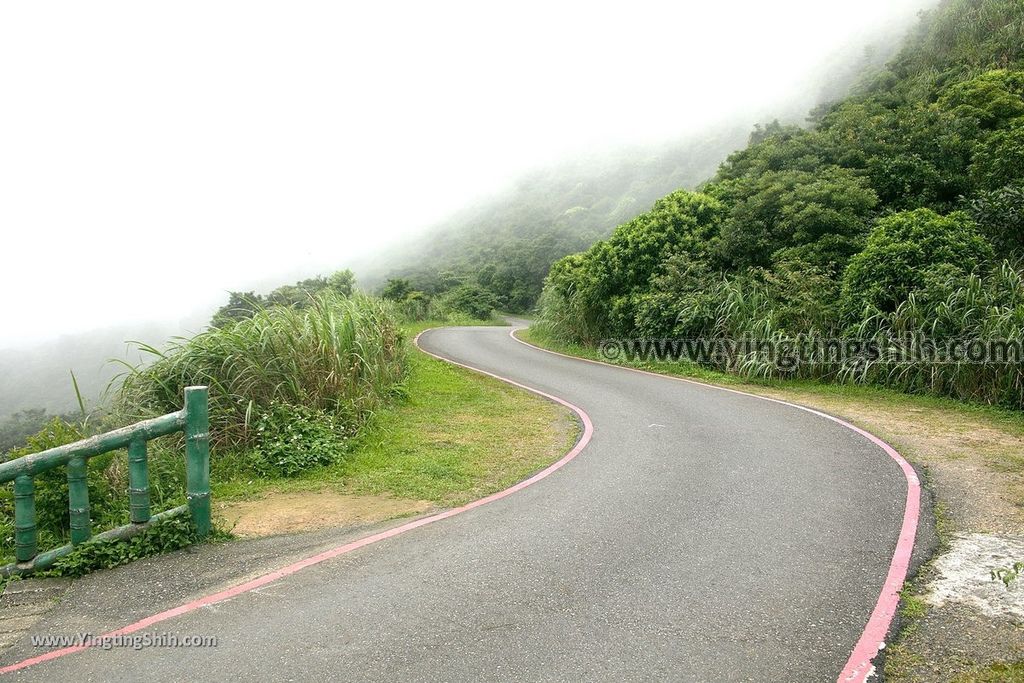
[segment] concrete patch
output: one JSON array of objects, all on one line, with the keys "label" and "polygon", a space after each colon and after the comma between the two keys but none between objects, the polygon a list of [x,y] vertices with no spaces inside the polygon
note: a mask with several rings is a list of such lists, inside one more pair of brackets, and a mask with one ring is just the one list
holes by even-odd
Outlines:
[{"label": "concrete patch", "polygon": [[71,579],[63,578],[30,578],[13,581],[8,584],[0,596],[0,651],[16,643],[23,637],[57,604],[72,585]]},{"label": "concrete patch", "polygon": [[71,584],[71,579],[65,578],[28,578],[10,582],[0,596],[0,615],[5,614],[7,607],[26,605],[44,605],[48,602],[58,600],[67,591]]},{"label": "concrete patch", "polygon": [[975,533],[955,536],[948,551],[939,557],[934,564],[935,578],[929,586],[929,591],[925,599],[931,604],[940,607],[953,602],[972,606],[988,617],[997,617],[1017,622],[1024,622],[1024,574],[1007,588],[1001,581],[991,579],[991,572],[1002,567],[1011,567],[1015,562],[1024,561],[1024,537],[1002,536]]},{"label": "concrete patch", "polygon": [[41,617],[43,613],[38,613],[31,615],[7,618],[0,618],[0,633],[18,633],[26,631],[32,627]]}]

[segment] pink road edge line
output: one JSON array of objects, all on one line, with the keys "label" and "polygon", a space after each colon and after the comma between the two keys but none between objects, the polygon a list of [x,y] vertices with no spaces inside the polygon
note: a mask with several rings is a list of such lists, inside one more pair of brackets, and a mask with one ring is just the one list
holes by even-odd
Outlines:
[{"label": "pink road edge line", "polygon": [[878,599],[861,635],[837,680],[837,683],[861,683],[870,679],[875,671],[873,660],[885,646],[885,639],[898,608],[901,590],[909,570],[920,513],[920,480],[910,463],[892,446],[873,434],[842,419],[818,410],[783,400],[701,382],[696,380],[627,367],[552,351],[520,339],[515,333],[519,328],[515,328],[508,333],[517,342],[544,352],[580,361],[683,382],[768,401],[798,409],[838,423],[871,441],[887,454],[900,468],[907,482],[907,492],[901,529],[894,553]]},{"label": "pink road edge line", "polygon": [[[414,343],[420,351],[439,360],[485,375],[533,393],[568,408],[580,419],[583,429],[574,447],[557,461],[528,478],[510,487],[456,508],[418,519],[396,527],[361,538],[298,561],[245,582],[150,616],[97,637],[97,641],[133,633],[147,628],[153,625],[236,597],[318,564],[364,547],[438,521],[452,517],[511,495],[542,480],[563,467],[581,453],[591,440],[594,429],[591,419],[585,411],[563,399],[495,374],[456,362],[425,350],[419,344],[420,337],[429,330],[424,330],[415,337]],[[11,664],[0,667],[0,675],[10,673],[88,649],[92,645],[80,644],[55,650]]]}]

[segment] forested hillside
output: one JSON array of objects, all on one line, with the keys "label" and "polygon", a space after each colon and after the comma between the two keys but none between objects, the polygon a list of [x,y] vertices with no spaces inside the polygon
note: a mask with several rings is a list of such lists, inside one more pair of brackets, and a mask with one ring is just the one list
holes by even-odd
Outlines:
[{"label": "forested hillside", "polygon": [[[1020,339],[1024,328],[1024,274],[1019,263],[1024,245],[1024,5],[1017,0],[948,0],[926,15],[889,66],[868,76],[851,97],[813,112],[811,129],[774,125],[760,131],[747,148],[732,155],[699,193],[681,189],[659,200],[651,211],[619,226],[609,239],[559,261],[552,269],[541,302],[547,332],[568,341],[594,342],[605,337],[786,339],[806,336],[871,338],[890,350],[907,334],[940,339]],[[840,363],[803,363],[800,375],[867,382],[1024,406],[1022,364],[892,363],[883,358]],[[760,376],[782,372],[771,360],[753,355],[721,361],[727,368]]]},{"label": "forested hillside", "polygon": [[[694,189],[711,178],[727,155],[762,137],[773,128],[751,125],[762,117],[804,124],[807,108],[820,108],[846,95],[864,74],[877,72],[897,50],[907,26],[901,22],[876,28],[872,34],[853,36],[809,72],[797,93],[779,94],[780,101],[761,103],[751,111],[738,111],[705,130],[685,130],[673,141],[615,149],[602,149],[526,174],[504,192],[480,200],[399,247],[379,252],[370,263],[351,264],[363,289],[381,292],[389,280],[394,281],[390,295],[411,296],[427,302],[440,297],[469,301],[480,311],[490,306],[509,311],[522,311],[534,307],[552,263],[561,257],[587,248],[600,239],[607,238],[615,227],[650,209],[657,199],[679,188]],[[701,108],[699,96],[694,93],[694,108]]]},{"label": "forested hillside", "polygon": [[381,255],[378,266],[358,270],[360,284],[373,290],[389,279],[407,279],[412,290],[434,295],[462,284],[478,285],[494,297],[494,304],[503,310],[522,311],[535,303],[552,262],[562,256],[584,249],[605,236],[617,225],[645,211],[659,197],[679,187],[694,187],[708,178],[726,155],[743,146],[748,134],[747,123],[722,128],[696,139],[656,147],[638,148],[580,158],[526,175],[505,193],[470,206],[393,253]]}]

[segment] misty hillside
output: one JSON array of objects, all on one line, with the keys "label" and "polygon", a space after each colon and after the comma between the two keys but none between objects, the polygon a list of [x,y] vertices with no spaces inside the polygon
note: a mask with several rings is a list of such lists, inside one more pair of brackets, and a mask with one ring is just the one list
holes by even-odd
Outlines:
[{"label": "misty hillside", "polygon": [[[726,338],[867,340],[888,353],[902,348],[909,336],[942,344],[953,341],[1020,340],[1024,316],[1024,5],[1018,0],[948,0],[926,15],[896,57],[882,70],[868,75],[850,97],[814,111],[812,128],[772,125],[758,132],[747,148],[730,156],[713,180],[696,192],[678,191],[658,200],[652,210],[618,227],[610,238],[554,264],[543,297],[542,316],[549,333],[564,340]],[[913,392],[925,392],[1024,407],[1024,375],[1016,362],[933,364],[913,355],[911,362],[854,356],[841,363],[819,359],[799,366],[805,377],[876,383]],[[752,355],[722,368],[757,376],[779,375],[771,359]]]},{"label": "misty hillside", "polygon": [[376,289],[388,278],[408,278],[415,289],[432,295],[450,288],[452,281],[472,275],[496,295],[499,309],[520,311],[534,304],[551,263],[561,256],[584,249],[619,224],[648,209],[655,199],[679,187],[694,187],[711,176],[725,155],[745,144],[750,128],[746,124],[718,130],[704,138],[657,147],[625,149],[615,153],[585,157],[528,174],[504,193],[463,210],[402,247],[378,257],[378,265],[357,272],[361,286]]},{"label": "misty hillside", "polygon": [[[433,297],[466,283],[483,290],[486,300],[501,310],[521,313],[535,305],[552,263],[566,255],[577,252],[608,236],[615,227],[650,209],[655,200],[677,189],[694,189],[714,176],[725,157],[763,135],[764,127],[753,113],[741,114],[706,131],[687,131],[674,142],[593,153],[527,174],[505,192],[475,203],[402,245],[376,255],[371,264],[355,268],[361,288],[377,292],[388,279],[406,279],[411,288]],[[808,108],[820,109],[846,96],[852,86],[878,71],[897,50],[907,29],[903,24],[893,24],[839,46],[817,69],[801,93],[776,106],[765,120],[778,119],[802,126]]]},{"label": "misty hillside", "polygon": [[52,414],[77,410],[77,399],[71,375],[74,371],[82,395],[91,407],[95,406],[111,379],[123,370],[123,366],[111,360],[118,359],[136,363],[141,360],[138,352],[130,353],[127,341],[134,340],[162,347],[169,338],[183,332],[179,324],[142,323],[134,326],[121,326],[66,336],[30,347],[0,349],[0,417],[25,409],[44,409]]}]

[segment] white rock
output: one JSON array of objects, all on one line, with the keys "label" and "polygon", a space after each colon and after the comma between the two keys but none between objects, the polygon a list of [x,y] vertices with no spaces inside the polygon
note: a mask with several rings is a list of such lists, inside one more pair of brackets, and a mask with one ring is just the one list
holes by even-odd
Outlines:
[{"label": "white rock", "polygon": [[990,616],[1007,618],[1014,621],[1024,621],[1024,573],[1007,588],[1001,580],[995,580],[990,576],[993,570],[1011,567],[1016,562],[1024,561],[1024,538],[976,534],[955,536],[948,551],[939,557],[934,565],[938,577],[931,583],[925,598],[928,603],[937,606],[953,603],[967,604]]}]

